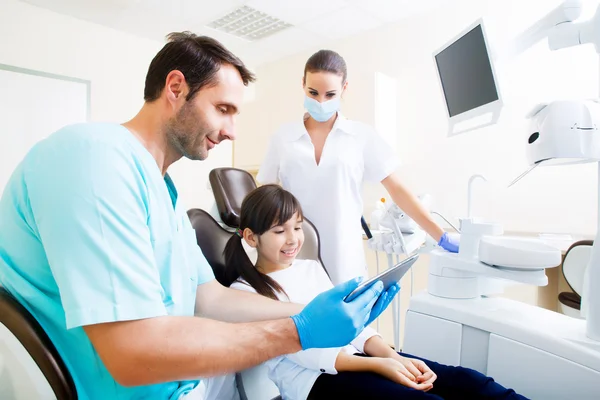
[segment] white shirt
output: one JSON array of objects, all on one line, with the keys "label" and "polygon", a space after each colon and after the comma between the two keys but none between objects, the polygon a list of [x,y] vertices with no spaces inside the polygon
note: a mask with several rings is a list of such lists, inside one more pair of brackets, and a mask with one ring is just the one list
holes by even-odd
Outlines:
[{"label": "white shirt", "polygon": [[[335,363],[340,350],[350,354],[363,353],[365,342],[373,336],[380,336],[375,330],[367,327],[351,344],[342,348],[311,349],[302,351],[273,359],[266,362],[269,369],[269,377],[277,386],[284,400],[305,400],[319,375],[323,373],[336,374]],[[307,304],[319,294],[334,287],[325,271],[319,262],[312,260],[296,260],[289,268],[267,274],[279,284],[286,294],[282,293],[277,294],[280,301],[289,301],[300,304]],[[240,280],[232,284],[231,288],[252,292],[256,291],[244,281]]]},{"label": "white shirt", "polygon": [[321,258],[335,285],[358,276],[367,276],[367,271],[362,242],[362,232],[360,221],[363,211],[363,204],[361,195],[363,180],[380,182],[392,173],[400,165],[391,147],[368,125],[359,122],[347,120],[339,112],[336,121],[325,142],[319,164],[316,163],[314,146],[302,120],[285,125],[277,131],[271,139],[266,157],[260,168],[257,179],[262,184],[280,182],[283,187],[297,197],[303,209],[304,214],[316,227],[320,235],[321,243]]}]

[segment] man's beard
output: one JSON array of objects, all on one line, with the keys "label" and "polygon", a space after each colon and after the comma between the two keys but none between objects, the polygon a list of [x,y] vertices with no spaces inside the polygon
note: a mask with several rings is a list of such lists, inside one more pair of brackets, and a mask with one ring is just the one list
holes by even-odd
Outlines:
[{"label": "man's beard", "polygon": [[183,156],[191,160],[205,160],[208,156],[208,150],[205,143],[208,135],[214,131],[206,121],[204,115],[202,115],[194,109],[191,103],[186,102],[178,112],[168,123],[166,127],[166,133],[169,144]]}]

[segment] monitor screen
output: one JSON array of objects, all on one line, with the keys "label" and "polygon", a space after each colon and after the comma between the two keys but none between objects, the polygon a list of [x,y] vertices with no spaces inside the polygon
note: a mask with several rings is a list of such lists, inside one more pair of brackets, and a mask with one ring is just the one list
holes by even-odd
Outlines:
[{"label": "monitor screen", "polygon": [[499,99],[498,93],[481,25],[479,24],[435,56],[436,63],[444,94],[449,115],[451,118],[465,112],[495,101]]}]

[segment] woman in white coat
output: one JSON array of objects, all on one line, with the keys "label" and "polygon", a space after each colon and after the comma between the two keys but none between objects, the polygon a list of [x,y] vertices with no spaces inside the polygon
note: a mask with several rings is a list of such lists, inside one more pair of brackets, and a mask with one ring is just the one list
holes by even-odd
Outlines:
[{"label": "woman in white coat", "polygon": [[309,58],[305,66],[303,80],[305,96],[304,106],[307,112],[304,117],[283,126],[272,137],[266,157],[260,168],[257,179],[261,184],[279,183],[298,198],[306,216],[318,229],[322,244],[322,261],[335,285],[358,276],[366,276],[366,265],[362,242],[362,233],[360,221],[363,211],[363,203],[361,193],[363,181],[381,182],[394,202],[445,249],[454,252],[458,251],[458,239],[446,234],[419,202],[417,198],[402,184],[397,173],[398,161],[391,147],[367,124],[346,119],[340,112],[340,100],[347,87],[347,68],[344,60],[338,53],[328,50],[321,50]]}]

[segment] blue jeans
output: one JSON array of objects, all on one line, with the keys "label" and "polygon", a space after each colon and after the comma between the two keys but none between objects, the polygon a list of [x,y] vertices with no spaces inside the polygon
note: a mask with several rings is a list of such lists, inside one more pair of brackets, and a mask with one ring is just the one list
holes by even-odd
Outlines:
[{"label": "blue jeans", "polygon": [[450,366],[444,365],[404,353],[397,353],[401,356],[423,360],[437,376],[432,388],[429,392],[420,391],[403,386],[375,373],[363,372],[340,372],[336,375],[322,374],[316,381],[309,395],[307,400],[336,399],[362,399],[385,400],[389,399],[408,400],[418,399],[423,400],[522,400],[526,398],[518,394],[513,390],[505,388],[489,377],[469,368]]}]

